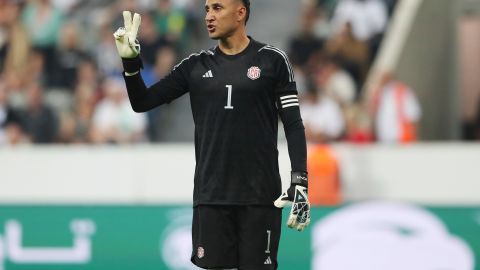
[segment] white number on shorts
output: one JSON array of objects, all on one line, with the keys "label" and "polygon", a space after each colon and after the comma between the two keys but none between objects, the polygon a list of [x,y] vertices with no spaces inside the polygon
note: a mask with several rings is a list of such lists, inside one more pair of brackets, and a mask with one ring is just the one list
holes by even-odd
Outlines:
[{"label": "white number on shorts", "polygon": [[271,234],[271,230],[270,230],[265,231],[267,232],[267,250],[266,248],[265,253],[270,253],[270,242]]}]

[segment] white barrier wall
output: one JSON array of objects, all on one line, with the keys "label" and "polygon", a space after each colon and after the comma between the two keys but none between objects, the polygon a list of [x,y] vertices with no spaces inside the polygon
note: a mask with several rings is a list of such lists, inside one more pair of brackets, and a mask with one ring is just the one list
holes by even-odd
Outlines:
[{"label": "white barrier wall", "polygon": [[372,146],[366,147],[336,146],[336,151],[341,162],[343,178],[345,185],[344,193],[348,199],[368,199],[372,198],[396,200],[403,200],[411,202],[440,205],[445,204],[480,204],[480,144],[419,144],[408,146]]},{"label": "white barrier wall", "polygon": [[[190,203],[193,190],[194,158],[193,144],[169,144],[116,147],[80,146],[68,146],[5,148],[0,148],[0,203]],[[421,144],[409,146],[356,146],[339,144],[334,146],[340,163],[345,197],[349,200],[378,199],[405,200],[411,202],[427,204],[480,204],[480,144]],[[285,144],[279,146],[280,152],[280,166],[284,187],[288,186],[290,165]]]}]

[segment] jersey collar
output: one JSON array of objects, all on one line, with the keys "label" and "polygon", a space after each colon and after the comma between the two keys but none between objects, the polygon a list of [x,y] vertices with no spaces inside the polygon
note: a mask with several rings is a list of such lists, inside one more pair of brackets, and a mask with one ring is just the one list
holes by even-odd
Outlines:
[{"label": "jersey collar", "polygon": [[223,52],[217,45],[215,48],[215,54],[216,54],[228,59],[235,59],[240,57],[246,54],[251,51],[254,46],[253,45],[255,41],[251,36],[249,36],[247,37],[251,40],[250,41],[248,45],[244,50],[239,53],[232,55],[228,55]]}]

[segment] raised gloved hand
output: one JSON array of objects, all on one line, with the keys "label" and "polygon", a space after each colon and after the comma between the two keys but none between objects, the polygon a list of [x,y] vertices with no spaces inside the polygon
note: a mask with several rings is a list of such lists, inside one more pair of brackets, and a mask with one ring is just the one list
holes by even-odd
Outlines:
[{"label": "raised gloved hand", "polygon": [[298,231],[302,231],[309,225],[310,221],[310,204],[308,200],[308,180],[306,172],[291,172],[291,185],[288,190],[281,195],[274,203],[275,207],[282,208],[288,205],[292,205],[289,217],[287,223],[288,227],[297,229]]},{"label": "raised gloved hand", "polygon": [[124,23],[124,27],[120,27],[114,34],[115,41],[118,52],[121,58],[125,59],[129,59],[134,58],[138,56],[140,52],[140,45],[137,39],[137,35],[139,27],[141,23],[141,16],[136,13],[133,15],[133,19],[130,11],[123,11]]}]

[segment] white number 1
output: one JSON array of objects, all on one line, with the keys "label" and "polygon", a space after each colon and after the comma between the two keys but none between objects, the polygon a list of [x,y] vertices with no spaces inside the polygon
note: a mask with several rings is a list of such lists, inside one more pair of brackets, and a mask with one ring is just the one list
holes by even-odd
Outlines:
[{"label": "white number 1", "polygon": [[266,248],[265,253],[270,253],[270,242],[271,234],[271,230],[267,230],[266,233],[267,231],[267,242],[268,240],[267,245],[267,250]]},{"label": "white number 1", "polygon": [[223,107],[226,109],[231,109],[235,108],[231,105],[232,89],[232,85],[226,85],[227,90],[228,88],[228,93],[227,106]]}]

